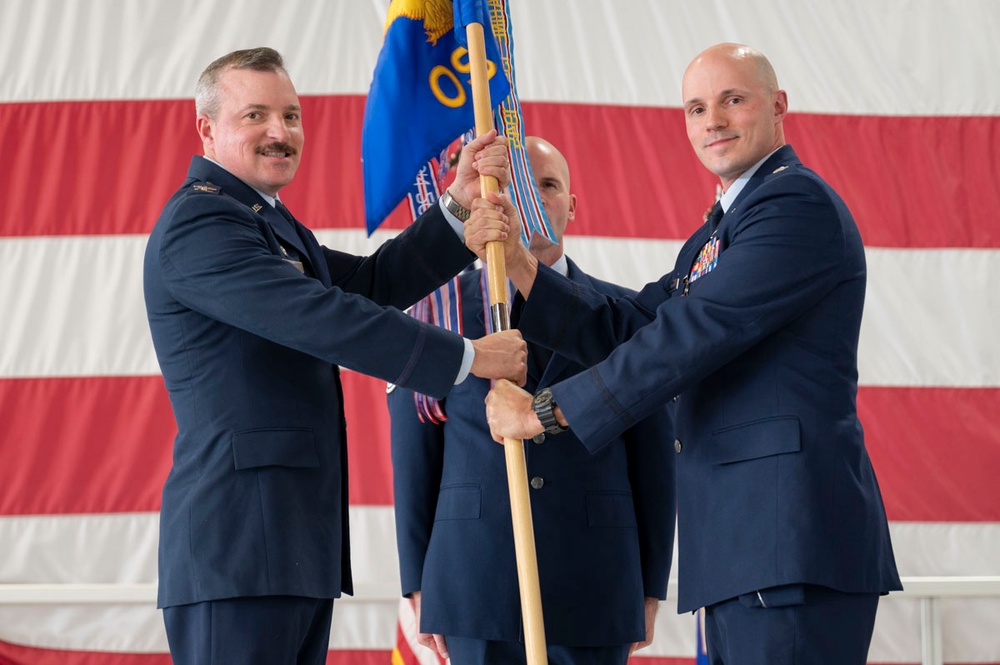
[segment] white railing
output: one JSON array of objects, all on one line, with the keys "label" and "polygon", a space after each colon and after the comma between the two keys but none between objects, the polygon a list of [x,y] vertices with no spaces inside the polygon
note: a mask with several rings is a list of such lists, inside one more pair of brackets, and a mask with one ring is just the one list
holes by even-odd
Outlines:
[{"label": "white railing", "polygon": [[921,665],[944,665],[940,609],[940,600],[944,598],[971,597],[1000,597],[1000,576],[942,577],[902,577],[904,590],[897,595],[913,598],[919,598],[921,603]]},{"label": "white railing", "polygon": [[[966,576],[962,577],[902,577],[905,591],[893,593],[890,598],[904,597],[921,599],[921,665],[943,665],[940,601],[945,598],[1000,597],[1000,576]],[[0,584],[0,605],[77,604],[149,604],[155,602],[157,586],[153,583],[139,584]],[[399,603],[399,592],[396,584],[361,584],[356,587],[355,596],[341,598],[337,603],[368,602],[384,602]],[[671,579],[668,589],[668,600],[676,597],[676,580]]]}]

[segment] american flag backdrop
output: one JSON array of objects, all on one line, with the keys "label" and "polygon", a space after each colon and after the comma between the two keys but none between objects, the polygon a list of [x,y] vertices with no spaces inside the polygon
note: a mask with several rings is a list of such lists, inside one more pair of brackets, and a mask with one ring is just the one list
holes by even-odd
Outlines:
[{"label": "american flag backdrop", "polygon": [[[654,0],[509,0],[516,36],[518,88],[528,133],[546,137],[567,155],[579,206],[565,246],[587,272],[634,287],[663,274],[715,195],[715,180],[698,163],[686,140],[679,93],[682,71],[695,54],[719,40],[749,43],[769,55],[791,103],[785,134],[804,162],[826,177],[853,210],[868,251],[868,294],[861,340],[859,410],[888,511],[900,573],[905,576],[1000,574],[1000,186],[1000,6],[992,0],[752,0],[748,2]],[[0,4],[0,479],[0,664],[168,664],[161,620],[151,601],[102,604],[10,602],[13,584],[151,584],[156,578],[157,513],[175,428],[147,329],[141,292],[141,262],[147,234],[167,198],[182,183],[191,154],[201,153],[194,125],[193,88],[199,72],[216,57],[235,48],[269,45],[282,52],[302,100],[306,145],[298,177],[281,198],[329,246],[363,254],[407,222],[409,211],[401,207],[372,239],[365,238],[360,157],[361,116],[382,37],[386,0],[87,0],[3,0]],[[384,383],[345,371],[350,451],[352,545],[358,596],[336,603],[330,661],[347,665],[388,663],[397,638],[398,592]],[[951,599],[941,604],[945,662],[1000,664],[1000,598]],[[870,662],[908,664],[920,661],[919,600],[890,596],[880,607]],[[695,617],[676,615],[671,600],[661,607],[654,644],[633,660],[642,665],[691,665],[695,655]]]}]

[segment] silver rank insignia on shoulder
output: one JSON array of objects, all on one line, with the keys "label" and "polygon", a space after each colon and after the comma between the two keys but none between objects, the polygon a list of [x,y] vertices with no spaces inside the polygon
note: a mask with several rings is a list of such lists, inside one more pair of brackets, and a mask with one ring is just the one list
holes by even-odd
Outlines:
[{"label": "silver rank insignia on shoulder", "polygon": [[202,184],[195,184],[192,188],[197,191],[208,193],[217,193],[221,190],[216,186],[211,183],[206,183]]},{"label": "silver rank insignia on shoulder", "polygon": [[255,203],[251,206],[252,210],[256,213],[259,213],[263,208],[263,206]]},{"label": "silver rank insignia on shoulder", "polygon": [[788,168],[787,164],[779,167],[772,172],[772,174],[775,174],[787,169]]}]

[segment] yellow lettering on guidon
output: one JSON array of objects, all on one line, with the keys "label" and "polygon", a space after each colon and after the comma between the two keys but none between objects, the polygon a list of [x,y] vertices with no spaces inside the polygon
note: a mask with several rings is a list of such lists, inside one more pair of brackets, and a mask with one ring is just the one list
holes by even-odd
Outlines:
[{"label": "yellow lettering on guidon", "polygon": [[[431,89],[436,99],[444,105],[450,108],[458,108],[462,106],[466,103],[466,94],[464,88],[456,75],[444,65],[437,65],[431,71],[429,80]],[[440,80],[442,76],[447,77],[456,88],[457,94],[453,97],[447,96],[440,86]]]},{"label": "yellow lettering on guidon", "polygon": [[[450,108],[458,108],[464,105],[467,99],[465,88],[456,73],[469,74],[471,69],[467,56],[468,52],[464,47],[458,47],[451,55],[452,70],[444,65],[437,65],[431,71],[429,77],[429,85],[436,99],[442,104]],[[441,77],[446,77],[455,88],[456,94],[449,96],[441,87]],[[487,70],[488,80],[496,74],[496,65],[491,61],[487,61]]]}]

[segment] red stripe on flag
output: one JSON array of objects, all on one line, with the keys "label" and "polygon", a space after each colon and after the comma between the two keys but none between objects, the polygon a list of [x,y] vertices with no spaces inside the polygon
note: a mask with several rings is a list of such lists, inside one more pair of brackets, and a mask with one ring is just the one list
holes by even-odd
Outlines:
[{"label": "red stripe on flag", "polygon": [[382,505],[391,506],[393,502],[390,439],[390,421],[386,400],[386,382],[375,378],[352,372],[342,372],[344,392],[345,416],[347,421],[349,473],[349,500],[352,505]]},{"label": "red stripe on flag", "polygon": [[996,489],[996,475],[1000,465],[1000,389],[914,388],[862,387],[858,393],[858,411],[865,431],[867,447],[880,484],[889,520],[896,521],[1000,521],[1000,496]]},{"label": "red stripe on flag", "polygon": [[392,654],[391,665],[419,665],[419,662],[414,653],[407,639],[403,629],[401,623],[397,622],[396,639],[396,644]]},{"label": "red stripe on flag", "polygon": [[[785,120],[785,135],[803,162],[831,182],[852,210],[866,245],[884,247],[1000,247],[1000,224],[985,228],[980,211],[1000,208],[1000,189],[994,186],[994,171],[983,166],[995,163],[995,146],[1000,144],[1000,117],[892,117],[798,114],[793,111]],[[525,105],[525,122],[532,132],[557,144],[571,166],[572,190],[578,195],[580,208],[572,230],[575,235],[684,239],[701,223],[702,215],[714,197],[717,180],[701,166],[689,145],[681,109],[540,103]]]},{"label": "red stripe on flag", "polygon": [[[0,164],[5,209],[18,212],[0,217],[0,236],[148,233],[167,198],[181,185],[191,154],[201,154],[190,100],[0,103],[0,141],[10,153]],[[786,121],[786,135],[804,161],[832,183],[851,207],[869,247],[1000,247],[1000,224],[983,224],[980,211],[1000,209],[1000,190],[993,181],[994,146],[1000,144],[1000,117],[880,117],[792,113]],[[716,180],[697,161],[687,141],[680,109],[576,104],[525,103],[525,125],[560,147],[569,161],[581,207],[573,228],[576,235],[685,239],[698,224],[714,193]],[[364,228],[363,197],[359,159],[364,100],[362,96],[302,97],[303,116],[309,139],[296,180],[281,195],[311,228]],[[389,228],[402,228],[410,221],[402,206],[386,221]]]},{"label": "red stripe on flag", "polygon": [[[158,510],[162,484],[168,470],[175,426],[160,376],[0,380],[0,442],[4,463],[0,465],[0,514],[114,513]],[[1000,468],[1000,389],[918,388],[868,388],[860,389],[858,403],[870,453],[878,475],[890,519],[921,521],[1000,521],[1000,503],[995,488],[995,470]],[[357,505],[392,505],[389,429],[384,382],[351,372],[343,373],[349,444],[350,503]]]},{"label": "red stripe on flag", "polygon": [[133,102],[101,101],[87,102],[17,103],[0,105],[0,144],[13,153],[12,160],[0,165],[0,175],[7,184],[4,209],[18,212],[0,218],[0,236],[121,234],[148,233],[168,196],[183,183],[191,155],[200,150],[200,142],[195,131],[193,101]]},{"label": "red stripe on flag", "polygon": [[[129,653],[47,649],[16,645],[0,641],[0,665],[170,665],[172,661],[168,653]],[[329,650],[326,661],[328,665],[387,665],[390,661],[390,652],[386,650],[344,650]]]},{"label": "red stripe on flag", "polygon": [[0,665],[171,665],[172,661],[168,653],[151,653],[147,654],[48,649],[16,645],[0,641]]},{"label": "red stripe on flag", "polygon": [[[0,515],[144,512],[159,510],[163,483],[169,470],[176,427],[161,376],[0,379]],[[344,372],[345,408],[349,431],[350,499],[353,504],[392,505],[389,422],[385,399],[385,382],[351,372]]]},{"label": "red stripe on flag", "polygon": [[[168,654],[154,653],[145,654],[55,650],[14,645],[0,641],[0,665],[170,665],[171,660]],[[327,657],[327,665],[386,665],[391,662],[391,652],[387,650],[330,650]],[[694,658],[648,657],[642,656],[640,652],[630,658],[629,662],[633,665],[694,665]],[[983,662],[974,665],[1000,665],[1000,661]],[[919,665],[916,663],[892,663],[891,665]],[[869,663],[869,665],[890,665],[886,664]],[[959,662],[953,665],[964,665]]]},{"label": "red stripe on flag", "polygon": [[162,378],[158,377],[98,377],[42,379],[7,379],[0,381],[0,443],[4,462],[0,467],[0,515],[154,511],[159,509],[161,489],[170,465],[172,441],[176,430]]},{"label": "red stripe on flag", "polygon": [[391,656],[391,651],[385,650],[329,650],[326,661],[327,665],[386,665],[390,662]]}]

